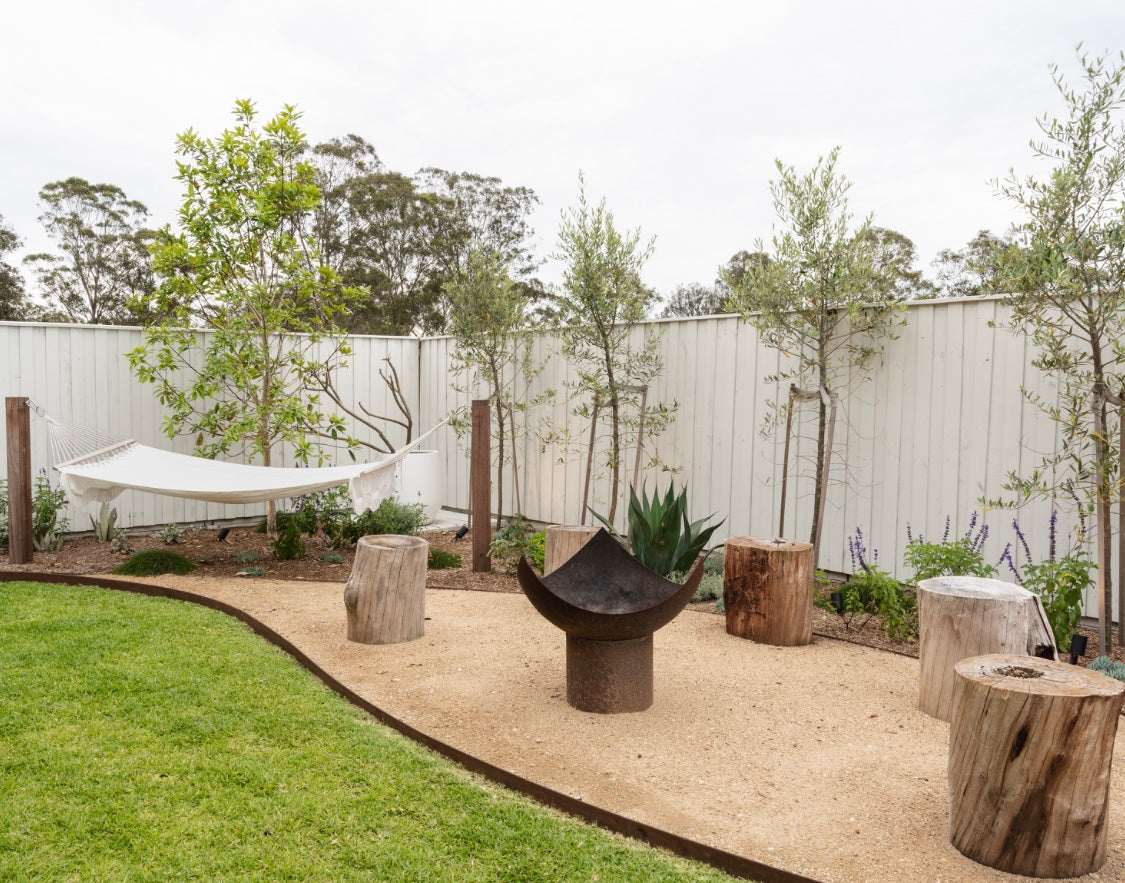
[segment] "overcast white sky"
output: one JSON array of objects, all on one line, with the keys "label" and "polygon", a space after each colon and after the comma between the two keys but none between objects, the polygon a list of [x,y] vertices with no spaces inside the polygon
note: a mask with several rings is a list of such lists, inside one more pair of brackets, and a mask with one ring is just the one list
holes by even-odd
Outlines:
[{"label": "overcast white sky", "polygon": [[[914,239],[924,269],[941,248],[961,246],[983,227],[1002,233],[1014,219],[1013,209],[993,194],[992,179],[1036,170],[1028,147],[1038,116],[1062,111],[1047,68],[1053,62],[1074,74],[1077,42],[1096,53],[1125,49],[1125,4],[1122,0],[885,2],[549,2],[483,0],[390,2],[205,0],[172,4],[139,0],[10,3],[0,29],[0,214],[34,250],[48,246],[39,226],[37,192],[45,183],[74,175],[117,185],[148,206],[157,225],[174,220],[181,194],[174,179],[174,136],[190,127],[209,137],[228,127],[235,98],[254,98],[265,121],[285,103],[297,104],[311,142],[354,132],[371,142],[389,168],[409,174],[426,165],[475,172],[534,189],[543,203],[533,219],[541,258],[552,251],[560,212],[576,200],[578,170],[585,170],[590,197],[605,197],[619,224],[657,237],[645,280],[665,294],[680,283],[709,282],[729,255],[770,236],[773,217],[768,188],[777,157],[804,170],[835,145],[843,146],[840,167],[853,183],[851,208]],[[557,281],[560,270],[549,263],[542,277]]]}]

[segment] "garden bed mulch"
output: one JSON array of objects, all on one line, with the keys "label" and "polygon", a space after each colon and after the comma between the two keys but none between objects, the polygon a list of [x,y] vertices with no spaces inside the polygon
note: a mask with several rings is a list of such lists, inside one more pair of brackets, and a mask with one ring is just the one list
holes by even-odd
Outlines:
[{"label": "garden bed mulch", "polygon": [[[961,856],[946,839],[948,726],[917,711],[918,661],[907,656],[820,637],[807,647],[774,648],[731,637],[709,605],[698,605],[655,634],[655,705],[640,714],[598,715],[579,712],[566,705],[564,636],[536,613],[508,574],[473,574],[466,569],[430,572],[425,637],[393,646],[365,646],[346,641],[342,590],[351,562],[323,563],[314,549],[303,562],[263,562],[266,578],[238,577],[239,555],[269,546],[267,539],[240,527],[220,545],[211,531],[189,538],[179,549],[211,559],[190,577],[154,577],[155,582],[225,601],[245,610],[287,638],[346,685],[405,722],[482,759],[549,787],[638,820],[772,865],[825,881],[1024,880],[985,868]],[[1119,732],[1111,788],[1108,862],[1091,880],[1125,880],[1125,733]],[[72,539],[60,553],[35,555],[32,570],[105,572],[104,545]],[[467,541],[455,542],[450,534],[429,534],[432,545],[469,554]],[[833,614],[817,610],[817,631],[840,627]]]}]

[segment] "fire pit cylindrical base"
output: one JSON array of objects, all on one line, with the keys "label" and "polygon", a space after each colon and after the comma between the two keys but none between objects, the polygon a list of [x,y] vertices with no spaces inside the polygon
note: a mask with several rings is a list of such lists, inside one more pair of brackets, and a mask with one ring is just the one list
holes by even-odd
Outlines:
[{"label": "fire pit cylindrical base", "polygon": [[627,640],[592,640],[575,637],[567,634],[567,702],[578,710],[599,713],[619,713],[644,711],[653,704],[653,635]]}]

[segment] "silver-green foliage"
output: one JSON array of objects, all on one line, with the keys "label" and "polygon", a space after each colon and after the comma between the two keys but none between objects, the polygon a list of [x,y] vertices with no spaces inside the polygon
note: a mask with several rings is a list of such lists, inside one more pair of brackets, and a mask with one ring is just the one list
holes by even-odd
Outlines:
[{"label": "silver-green foliage", "polygon": [[1050,69],[1065,108],[1061,118],[1043,117],[1037,122],[1044,138],[1031,144],[1034,156],[1050,165],[1044,176],[1020,178],[1013,172],[998,187],[1004,197],[1024,212],[1024,219],[1015,229],[1015,243],[1000,254],[998,286],[1009,293],[1010,327],[1030,337],[1036,348],[1035,366],[1057,378],[1059,390],[1045,398],[1026,388],[1023,395],[1058,423],[1060,444],[1041,466],[1024,475],[1009,473],[1006,488],[1017,495],[1016,502],[1053,492],[1059,485],[1072,485],[1087,494],[1083,506],[1094,509],[1106,554],[1097,564],[1104,578],[1102,610],[1112,610],[1109,507],[1120,491],[1110,406],[1125,389],[1125,102],[1125,55],[1092,58],[1078,49],[1084,84],[1074,88],[1054,65]]},{"label": "silver-green foliage", "polygon": [[99,507],[97,518],[89,515],[92,528],[97,542],[102,543],[108,542],[112,539],[117,521],[118,513],[115,507],[111,507],[109,503],[103,502]]},{"label": "silver-green foliage", "polygon": [[169,522],[161,531],[160,536],[165,544],[178,544],[182,538],[184,531],[175,522]]},{"label": "silver-green foliage", "polygon": [[1109,658],[1105,656],[1099,656],[1088,664],[1088,669],[1099,672],[1120,681],[1125,681],[1125,664]]},{"label": "silver-green foliage", "polygon": [[[579,401],[574,410],[576,416],[591,417],[595,407],[608,417],[608,436],[601,464],[610,473],[609,519],[615,522],[624,453],[637,434],[641,391],[664,370],[658,347],[661,332],[651,325],[643,330],[640,345],[632,343],[633,333],[657,299],[656,293],[642,283],[641,269],[653,251],[653,241],[642,244],[640,230],[620,232],[603,199],[595,208],[587,202],[584,180],[580,174],[579,206],[565,212],[559,229],[557,250],[553,256],[565,264],[562,287],[554,301],[563,327],[562,353],[575,367],[578,379],[575,392]],[[644,431],[647,439],[659,434],[671,421],[674,407],[647,400]]]}]

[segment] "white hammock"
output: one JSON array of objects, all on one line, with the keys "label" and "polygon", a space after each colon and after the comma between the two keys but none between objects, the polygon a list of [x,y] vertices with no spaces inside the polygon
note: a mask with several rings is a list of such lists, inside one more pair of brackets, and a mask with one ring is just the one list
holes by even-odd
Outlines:
[{"label": "white hammock", "polygon": [[[314,468],[268,467],[233,463],[174,453],[140,444],[131,439],[118,440],[44,416],[48,423],[61,486],[67,493],[71,503],[79,506],[96,502],[110,502],[125,488],[170,496],[229,504],[255,503],[297,496],[348,482],[355,512],[373,509],[394,492],[396,465],[447,421],[441,423],[411,443],[378,462]],[[88,450],[92,441],[102,446],[95,450]]]}]

